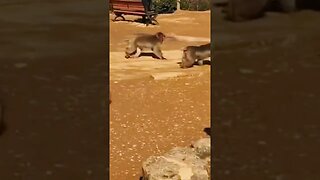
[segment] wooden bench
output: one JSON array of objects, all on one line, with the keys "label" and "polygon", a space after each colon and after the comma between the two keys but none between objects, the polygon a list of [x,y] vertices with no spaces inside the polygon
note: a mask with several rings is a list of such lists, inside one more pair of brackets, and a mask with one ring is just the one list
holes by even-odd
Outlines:
[{"label": "wooden bench", "polygon": [[141,0],[110,0],[110,3],[113,13],[117,16],[112,20],[115,21],[120,17],[123,19],[121,20],[125,20],[124,16],[122,15],[131,15],[142,16],[143,20],[143,22],[145,22],[147,26],[151,23],[159,24],[156,20],[156,18],[158,14],[152,11],[150,12],[146,12]]}]

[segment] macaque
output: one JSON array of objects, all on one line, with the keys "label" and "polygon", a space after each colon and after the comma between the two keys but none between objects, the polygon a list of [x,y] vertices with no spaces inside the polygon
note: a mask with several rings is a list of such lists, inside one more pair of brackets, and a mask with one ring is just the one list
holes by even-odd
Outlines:
[{"label": "macaque", "polygon": [[131,40],[126,48],[125,53],[125,58],[132,58],[132,57],[136,58],[140,56],[142,50],[149,49],[151,49],[153,52],[159,59],[166,60],[166,58],[164,58],[161,50],[161,46],[166,36],[161,32],[159,32],[153,35],[142,35],[137,37],[133,40]]},{"label": "macaque", "polygon": [[188,68],[193,67],[193,66],[197,61],[198,65],[203,65],[203,61],[207,58],[211,57],[211,45],[209,42],[208,44],[197,46],[188,46],[183,49],[183,52],[182,61],[180,65],[181,68]]}]

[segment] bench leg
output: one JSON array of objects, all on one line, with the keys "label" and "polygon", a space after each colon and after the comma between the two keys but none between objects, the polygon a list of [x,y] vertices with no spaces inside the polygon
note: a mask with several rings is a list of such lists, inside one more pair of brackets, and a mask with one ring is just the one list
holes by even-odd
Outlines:
[{"label": "bench leg", "polygon": [[155,22],[155,25],[159,25],[158,21],[157,20],[153,18],[152,21]]},{"label": "bench leg", "polygon": [[151,22],[149,18],[147,18],[145,22],[147,27],[148,25],[149,27],[150,22]]},{"label": "bench leg", "polygon": [[[149,14],[147,22],[147,26],[151,23],[152,24],[159,25],[158,21],[155,19],[157,15],[151,16]],[[153,24],[153,22],[154,22],[154,23]]]},{"label": "bench leg", "polygon": [[154,21],[153,17],[151,15],[147,15],[147,18],[145,22],[147,27],[149,24],[154,24],[152,22]]},{"label": "bench leg", "polygon": [[125,19],[123,15],[121,14],[116,14],[116,16],[113,20],[113,21],[117,21],[117,20],[120,16],[124,22],[125,20]]}]

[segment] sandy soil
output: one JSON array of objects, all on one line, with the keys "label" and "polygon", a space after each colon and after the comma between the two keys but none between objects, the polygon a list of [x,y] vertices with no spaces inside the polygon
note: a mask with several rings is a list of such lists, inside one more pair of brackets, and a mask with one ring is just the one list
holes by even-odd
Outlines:
[{"label": "sandy soil", "polygon": [[[110,110],[110,175],[112,180],[117,180],[138,179],[141,174],[141,168],[142,162],[152,155],[159,155],[176,146],[187,146],[194,140],[207,136],[203,131],[204,128],[210,127],[210,66],[206,65],[201,67],[197,66],[189,69],[181,69],[178,64],[181,60],[181,49],[188,45],[198,45],[210,42],[210,12],[180,12],[168,15],[160,15],[157,19],[161,26],[152,26],[146,27],[142,24],[136,23],[132,21],[122,22],[110,22],[110,78],[112,102]],[[177,37],[178,40],[168,40],[163,43],[163,55],[169,60],[163,61],[154,59],[149,56],[143,56],[139,58],[126,60],[124,57],[125,39],[133,38],[136,33],[154,33],[159,31]],[[125,16],[133,21],[135,17]]]}]

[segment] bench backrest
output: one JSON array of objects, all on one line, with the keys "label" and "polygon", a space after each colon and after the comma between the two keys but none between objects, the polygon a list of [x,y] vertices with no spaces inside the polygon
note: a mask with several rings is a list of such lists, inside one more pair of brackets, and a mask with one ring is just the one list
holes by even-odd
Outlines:
[{"label": "bench backrest", "polygon": [[132,11],[144,12],[145,10],[141,0],[110,0],[110,4],[112,5],[112,9],[115,10]]}]

